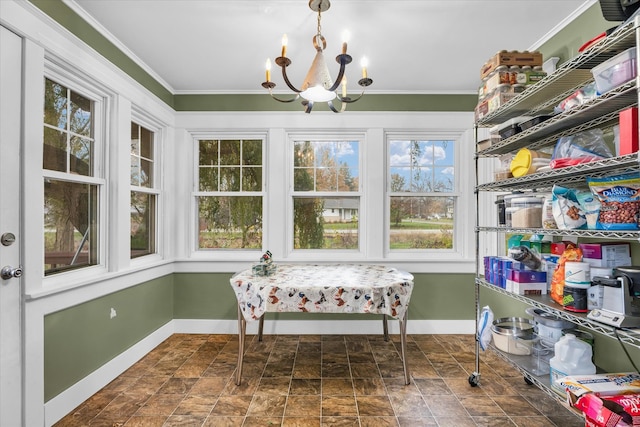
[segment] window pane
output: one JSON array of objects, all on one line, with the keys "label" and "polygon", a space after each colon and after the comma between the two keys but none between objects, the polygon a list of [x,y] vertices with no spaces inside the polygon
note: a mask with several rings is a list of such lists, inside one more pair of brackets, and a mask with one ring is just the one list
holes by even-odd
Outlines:
[{"label": "window pane", "polygon": [[294,143],[294,191],[359,191],[358,173],[359,169],[358,141],[299,141]]},{"label": "window pane", "polygon": [[262,165],[262,140],[244,140],[243,142],[242,151],[243,165]]},{"label": "window pane", "polygon": [[222,167],[224,168],[220,168],[220,191],[240,191],[240,168]]},{"label": "window pane", "polygon": [[315,187],[314,180],[314,169],[310,168],[304,168],[300,169],[294,169],[294,191],[313,191]]},{"label": "window pane", "polygon": [[150,161],[145,159],[141,159],[140,163],[141,171],[139,186],[142,187],[152,188],[153,186],[152,175],[153,177],[153,163]]},{"label": "window pane", "polygon": [[262,191],[262,167],[246,167],[242,169],[242,191]]},{"label": "window pane", "polygon": [[70,122],[70,132],[87,137],[92,137],[92,107],[93,103],[89,100],[71,91],[70,96],[70,105],[71,109]]},{"label": "window pane", "polygon": [[146,128],[142,127],[140,130],[140,156],[147,159],[153,159],[154,155],[153,154],[153,145],[154,133]]},{"label": "window pane", "polygon": [[219,197],[207,196],[198,198],[199,225],[198,240],[198,247],[204,249],[261,249],[262,245],[262,196],[247,197],[243,196],[231,197]]},{"label": "window pane", "polygon": [[453,235],[455,198],[451,197],[391,197],[389,214],[390,222],[390,249],[453,249]]},{"label": "window pane", "polygon": [[199,167],[199,191],[218,191],[218,167]]},{"label": "window pane", "polygon": [[63,172],[67,172],[66,168],[67,162],[67,134],[61,131],[54,129],[45,126],[44,131],[43,162],[43,168],[49,170]]},{"label": "window pane", "polygon": [[218,165],[218,142],[210,140],[200,140],[199,143],[199,165]]},{"label": "window pane", "polygon": [[56,83],[48,79],[45,79],[45,94],[44,117],[44,123],[60,129],[66,129],[67,117],[67,89],[63,86]]},{"label": "window pane", "polygon": [[140,126],[132,122],[131,125],[131,155],[138,155],[140,152]]},{"label": "window pane", "polygon": [[45,180],[44,249],[45,255],[44,266],[46,275],[83,266],[94,265],[98,263],[97,242],[98,219],[97,214],[98,187],[93,185],[52,180]]},{"label": "window pane", "polygon": [[131,192],[131,258],[142,256],[156,252],[155,245],[156,237],[155,239],[156,195],[138,192]]},{"label": "window pane", "polygon": [[240,141],[236,140],[221,140],[220,143],[220,165],[240,165]]},{"label": "window pane", "polygon": [[455,162],[454,153],[454,141],[392,140],[390,144],[389,164],[391,191],[398,192],[451,192],[455,190],[454,169]]},{"label": "window pane", "polygon": [[93,141],[89,139],[72,136],[70,143],[71,152],[70,161],[70,172],[86,176],[92,176],[93,152]]},{"label": "window pane", "polygon": [[310,198],[294,197],[294,249],[358,249],[359,240],[358,235],[359,197],[336,197]]}]

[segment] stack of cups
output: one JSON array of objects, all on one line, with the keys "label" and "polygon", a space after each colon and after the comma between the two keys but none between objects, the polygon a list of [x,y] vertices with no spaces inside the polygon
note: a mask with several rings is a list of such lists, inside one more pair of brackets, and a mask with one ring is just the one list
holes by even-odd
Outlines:
[{"label": "stack of cups", "polygon": [[588,290],[591,285],[590,265],[585,262],[566,262],[565,267],[565,280],[563,300],[563,305],[566,310],[576,312],[588,312]]}]

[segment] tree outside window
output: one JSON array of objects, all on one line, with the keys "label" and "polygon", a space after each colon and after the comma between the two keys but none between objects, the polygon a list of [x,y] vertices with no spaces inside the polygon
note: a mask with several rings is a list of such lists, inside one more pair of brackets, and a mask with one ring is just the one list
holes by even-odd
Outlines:
[{"label": "tree outside window", "polygon": [[453,249],[455,203],[457,199],[455,173],[454,142],[447,140],[429,140],[393,139],[389,142],[389,225],[389,250],[424,249]]},{"label": "tree outside window", "polygon": [[293,205],[294,249],[359,249],[359,223],[358,219],[360,206],[359,161],[359,142],[351,140],[296,140],[293,145]]},{"label": "tree outside window", "polygon": [[263,173],[263,139],[210,139],[198,141],[198,180],[196,193],[198,216],[198,249],[262,249]]}]

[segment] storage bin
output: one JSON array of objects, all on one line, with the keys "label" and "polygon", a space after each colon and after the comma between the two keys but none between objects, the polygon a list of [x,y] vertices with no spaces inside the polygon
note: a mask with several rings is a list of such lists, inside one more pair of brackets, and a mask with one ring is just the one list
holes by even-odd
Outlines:
[{"label": "storage bin", "polygon": [[603,94],[631,80],[636,77],[636,48],[632,47],[617,55],[592,69],[592,73],[599,93]]},{"label": "storage bin", "polygon": [[511,199],[511,226],[515,228],[542,228],[542,218],[543,196],[525,196]]},{"label": "storage bin", "polygon": [[527,355],[531,354],[531,349],[535,338],[533,330],[534,326],[533,322],[529,319],[516,317],[511,317],[507,318],[501,318],[494,320],[491,330],[493,338],[494,344],[498,349],[509,354],[522,355]]}]

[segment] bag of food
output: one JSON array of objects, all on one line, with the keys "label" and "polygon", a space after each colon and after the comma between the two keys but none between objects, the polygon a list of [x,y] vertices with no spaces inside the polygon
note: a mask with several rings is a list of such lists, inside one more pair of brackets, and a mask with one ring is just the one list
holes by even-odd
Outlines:
[{"label": "bag of food", "polygon": [[567,245],[559,260],[552,276],[550,294],[552,299],[559,304],[563,305],[565,277],[565,266],[566,262],[578,262],[582,261],[582,250],[574,244],[572,243]]},{"label": "bag of food", "polygon": [[586,224],[586,219],[585,214],[579,203],[576,191],[556,185],[554,185],[552,191],[552,212],[558,229],[578,229],[585,228]]},{"label": "bag of food", "polygon": [[636,230],[640,228],[639,224],[640,220],[640,173],[631,173],[616,176],[597,178],[588,177],[587,180],[589,187],[595,197],[599,199],[601,204],[598,219],[597,228],[608,230]]}]

